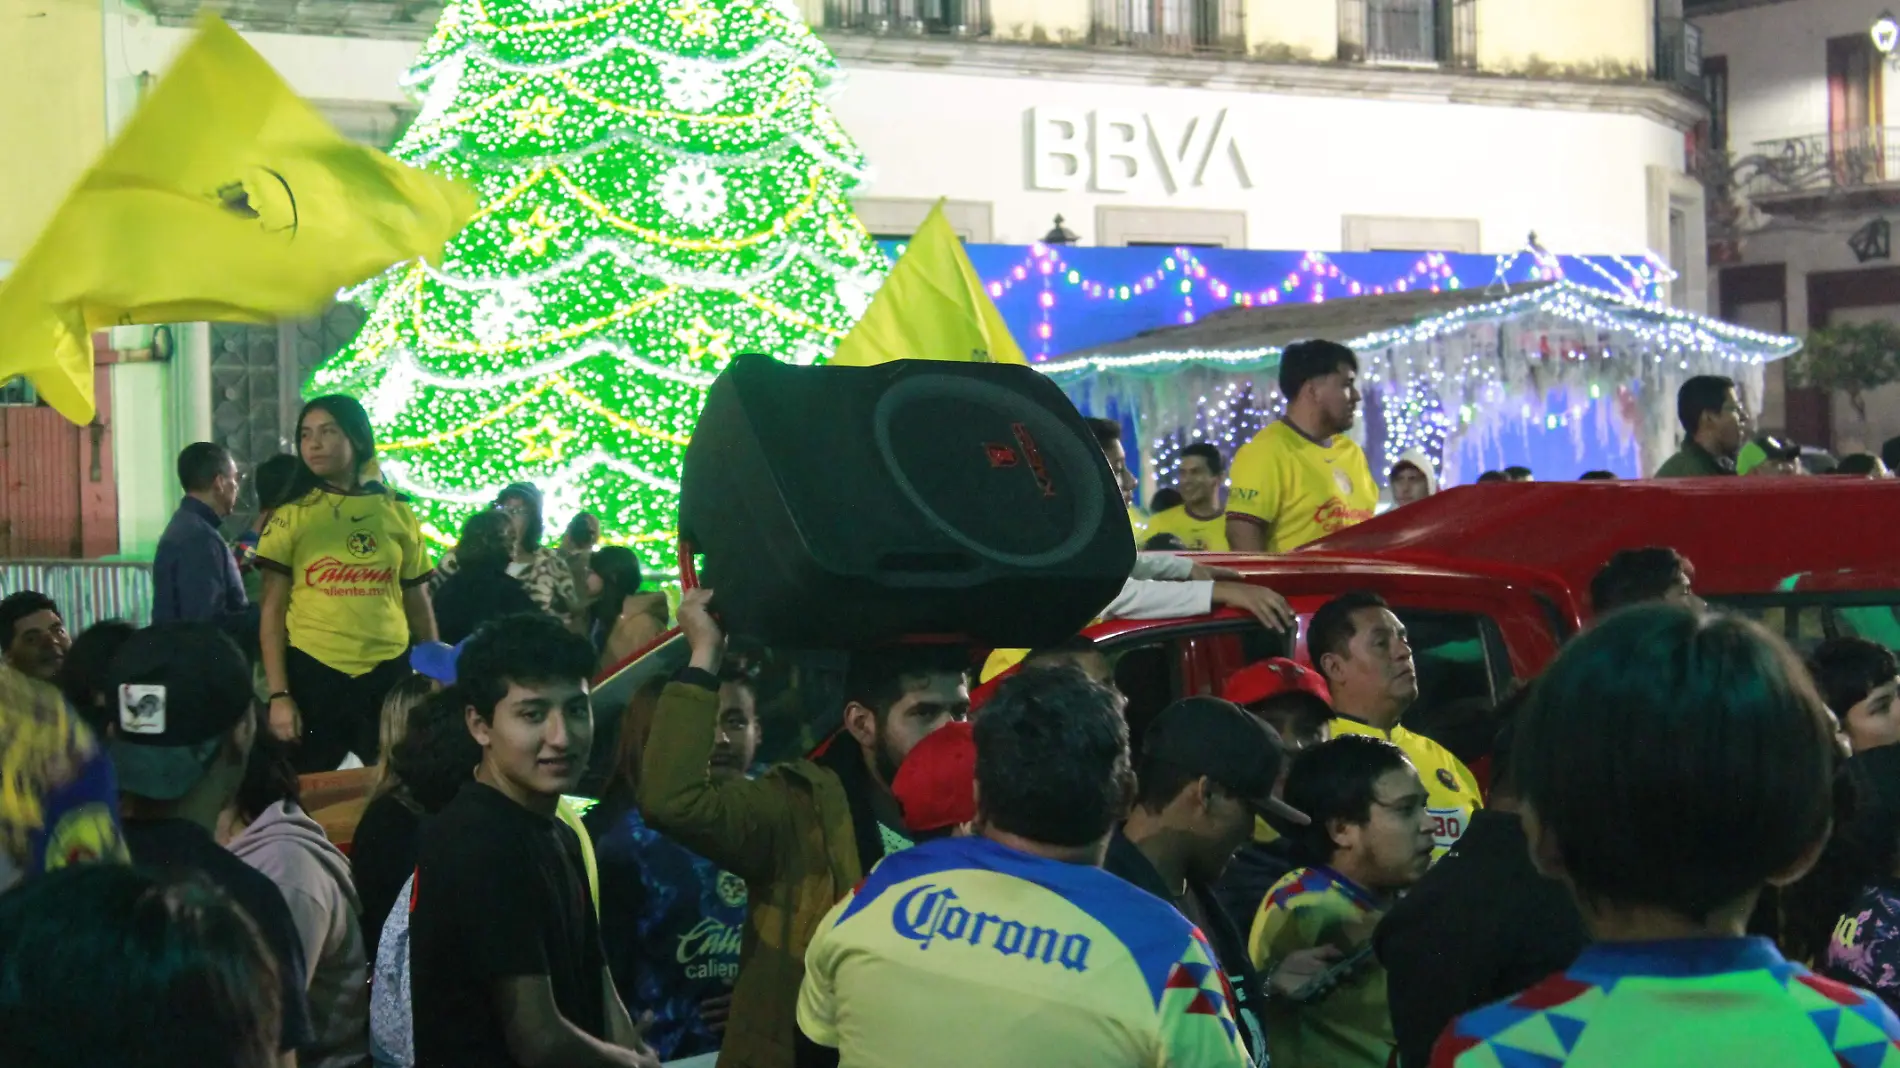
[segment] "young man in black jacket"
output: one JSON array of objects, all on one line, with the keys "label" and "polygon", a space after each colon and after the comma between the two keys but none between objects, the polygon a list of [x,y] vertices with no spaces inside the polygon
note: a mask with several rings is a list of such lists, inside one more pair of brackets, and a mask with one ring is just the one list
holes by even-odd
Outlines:
[{"label": "young man in black jacket", "polygon": [[1495,742],[1490,806],[1477,812],[1457,843],[1384,918],[1374,935],[1377,955],[1387,972],[1388,998],[1401,1068],[1425,1068],[1436,1039],[1456,1016],[1517,993],[1570,966],[1590,939],[1569,892],[1561,883],[1538,874],[1531,861],[1509,758],[1516,730],[1508,723]]},{"label": "young man in black jacket", "polygon": [[[1235,1017],[1256,1064],[1266,1049],[1258,1008],[1267,991],[1249,961],[1245,933],[1223,907],[1212,888],[1237,850],[1252,838],[1255,816],[1268,815],[1303,825],[1307,817],[1274,796],[1285,752],[1279,737],[1264,722],[1230,702],[1210,697],[1189,697],[1168,706],[1147,729],[1137,767],[1138,795],[1132,812],[1111,838],[1104,869],[1172,904],[1207,937],[1235,995]],[[1322,955],[1281,970],[1294,986],[1326,963]]]}]

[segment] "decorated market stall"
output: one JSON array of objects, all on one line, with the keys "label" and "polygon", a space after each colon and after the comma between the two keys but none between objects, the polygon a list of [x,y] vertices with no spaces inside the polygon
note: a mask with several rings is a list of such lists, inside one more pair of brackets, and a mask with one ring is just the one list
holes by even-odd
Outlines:
[{"label": "decorated market stall", "polygon": [[1173,452],[1186,441],[1211,440],[1229,454],[1285,406],[1275,384],[1283,347],[1307,337],[1340,340],[1359,353],[1365,413],[1355,429],[1380,480],[1401,452],[1420,448],[1433,460],[1445,485],[1471,481],[1482,470],[1520,462],[1551,478],[1573,478],[1588,468],[1605,468],[1627,477],[1650,473],[1677,445],[1674,391],[1691,374],[1718,374],[1736,378],[1748,407],[1759,407],[1764,364],[1798,351],[1799,342],[1564,280],[1506,287],[1371,294],[1314,303],[1227,307],[1186,324],[1147,331],[1129,339],[1076,352],[1039,364],[1085,411],[1113,416],[1135,426],[1147,490],[1172,482]]}]

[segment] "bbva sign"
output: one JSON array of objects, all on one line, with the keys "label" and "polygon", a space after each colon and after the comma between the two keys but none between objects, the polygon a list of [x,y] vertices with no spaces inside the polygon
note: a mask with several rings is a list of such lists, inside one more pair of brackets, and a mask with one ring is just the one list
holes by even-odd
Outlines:
[{"label": "bbva sign", "polygon": [[1146,184],[1152,172],[1170,194],[1206,185],[1219,171],[1230,168],[1239,188],[1253,188],[1248,161],[1226,107],[1180,119],[1131,109],[1101,108],[1087,111],[1077,108],[1053,106],[1032,108],[1027,112],[1031,189],[1066,191],[1084,188],[1098,192],[1121,193]]}]

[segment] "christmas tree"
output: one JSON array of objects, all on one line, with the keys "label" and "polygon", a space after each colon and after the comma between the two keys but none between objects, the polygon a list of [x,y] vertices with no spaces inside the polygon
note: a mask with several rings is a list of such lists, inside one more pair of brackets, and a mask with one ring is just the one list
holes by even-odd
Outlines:
[{"label": "christmas tree", "polygon": [[632,545],[649,566],[665,566],[675,534],[680,462],[709,384],[733,354],[758,351],[798,364],[825,359],[866,308],[888,264],[852,212],[847,195],[863,176],[864,160],[821,99],[839,68],[788,0],[452,0],[408,77],[422,110],[392,154],[479,187],[483,208],[436,265],[402,264],[350,294],[371,312],[356,342],[316,371],[308,392],[348,392],[362,399],[375,425],[385,478],[412,499],[428,537],[452,545],[462,519],[512,481],[531,481],[543,489],[550,526],[585,508],[600,517],[606,540]]}]

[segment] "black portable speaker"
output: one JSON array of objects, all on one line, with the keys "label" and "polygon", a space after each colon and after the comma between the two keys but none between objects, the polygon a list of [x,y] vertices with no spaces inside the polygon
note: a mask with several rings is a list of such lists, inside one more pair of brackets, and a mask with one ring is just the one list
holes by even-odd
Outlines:
[{"label": "black portable speaker", "polygon": [[1133,566],[1134,543],[1116,483],[1087,424],[1059,388],[1028,366],[907,360],[869,367],[795,367],[758,355],[741,355],[715,380],[684,458],[680,522],[681,536],[705,554],[700,582],[716,591],[716,605],[730,631],[789,648],[861,648],[910,637],[956,635],[983,646],[1032,647],[1066,639],[1085,625],[1118,593]]}]

